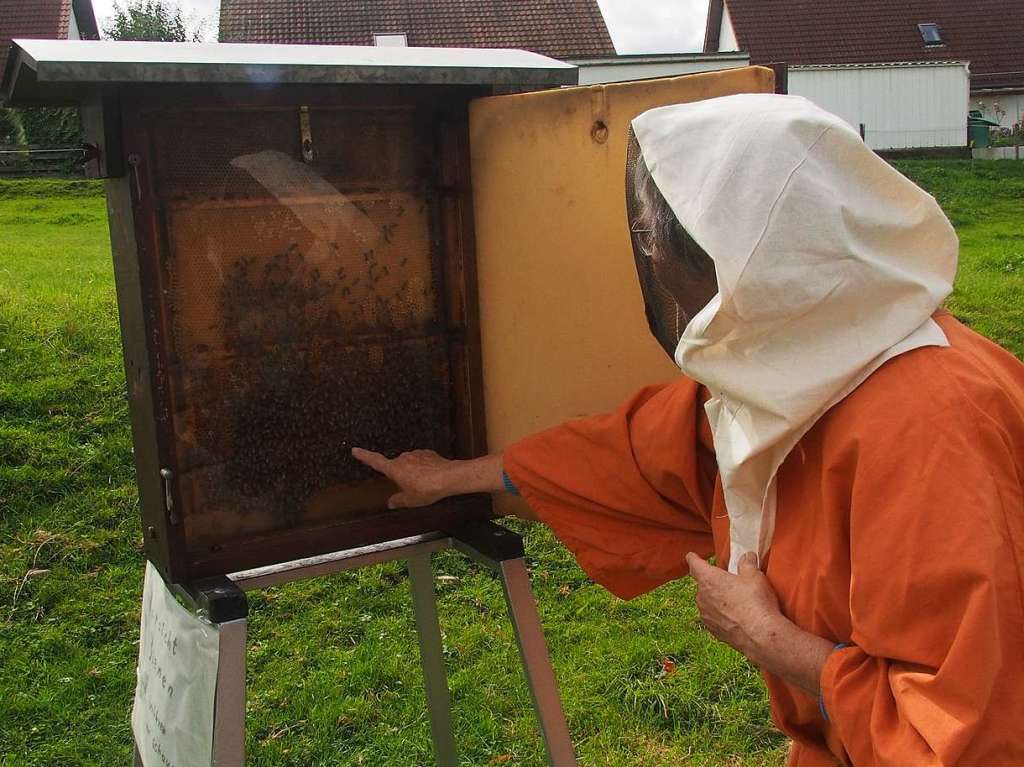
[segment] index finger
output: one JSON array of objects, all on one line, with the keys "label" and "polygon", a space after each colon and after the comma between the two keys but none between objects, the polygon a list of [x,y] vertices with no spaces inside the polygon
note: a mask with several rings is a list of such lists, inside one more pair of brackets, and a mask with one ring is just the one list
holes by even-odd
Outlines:
[{"label": "index finger", "polygon": [[719,570],[694,552],[689,552],[685,558],[690,571],[690,575],[699,581],[703,580],[709,577],[713,577],[714,572]]},{"label": "index finger", "polygon": [[382,454],[372,451],[354,447],[351,452],[353,457],[357,460],[384,475],[389,477],[389,466],[390,462],[388,458]]}]

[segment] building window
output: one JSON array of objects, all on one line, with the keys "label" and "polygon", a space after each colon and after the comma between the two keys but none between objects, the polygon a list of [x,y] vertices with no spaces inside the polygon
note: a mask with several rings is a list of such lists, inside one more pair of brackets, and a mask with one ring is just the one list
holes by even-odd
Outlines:
[{"label": "building window", "polygon": [[374,34],[374,45],[382,47],[406,47],[408,44],[406,33],[388,33],[386,34]]},{"label": "building window", "polygon": [[917,25],[924,41],[927,46],[940,46],[945,45],[938,24],[932,23],[922,23]]}]

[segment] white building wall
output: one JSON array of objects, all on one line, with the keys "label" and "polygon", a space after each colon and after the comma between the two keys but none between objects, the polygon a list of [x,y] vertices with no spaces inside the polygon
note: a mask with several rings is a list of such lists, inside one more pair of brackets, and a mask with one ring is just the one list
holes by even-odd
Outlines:
[{"label": "white building wall", "polygon": [[981,110],[986,118],[999,122],[1002,128],[1010,128],[1015,124],[1024,122],[1024,94],[993,94],[989,95],[976,95],[972,97],[970,108]]},{"label": "white building wall", "polygon": [[681,58],[659,61],[653,57],[649,60],[630,60],[626,58],[619,60],[578,61],[580,85],[587,85],[674,76],[749,66],[749,57],[734,57],[705,57]]},{"label": "white building wall", "polygon": [[788,83],[790,93],[803,96],[839,116],[856,129],[864,124],[866,143],[875,150],[939,147],[959,147],[967,144],[966,124],[969,98],[969,79],[967,66],[961,62],[930,65],[868,65],[790,67]]},{"label": "white building wall", "polygon": [[727,5],[723,3],[723,12],[719,38],[719,46],[718,51],[723,52],[738,51],[739,47]]},{"label": "white building wall", "polygon": [[69,18],[68,35],[67,39],[72,40],[77,40],[81,39],[81,36],[73,10]]}]

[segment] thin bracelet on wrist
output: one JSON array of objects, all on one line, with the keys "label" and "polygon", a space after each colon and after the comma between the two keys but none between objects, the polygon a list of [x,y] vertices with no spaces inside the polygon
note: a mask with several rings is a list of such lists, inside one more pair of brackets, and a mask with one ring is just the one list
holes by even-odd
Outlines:
[{"label": "thin bracelet on wrist", "polygon": [[[818,701],[819,709],[822,716],[827,724],[831,721],[826,708],[823,695],[823,691],[819,691]],[[844,649],[850,646],[846,643],[841,642],[834,645],[832,652]]]},{"label": "thin bracelet on wrist", "polygon": [[506,472],[502,470],[502,481],[505,491],[514,496],[521,496],[520,492]]}]

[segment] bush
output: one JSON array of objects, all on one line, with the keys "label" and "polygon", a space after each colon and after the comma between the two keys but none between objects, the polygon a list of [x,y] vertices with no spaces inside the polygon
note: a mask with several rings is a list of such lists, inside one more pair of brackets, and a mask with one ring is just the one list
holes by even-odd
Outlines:
[{"label": "bush", "polygon": [[991,130],[991,142],[993,146],[1011,146],[1024,145],[1024,122],[1018,122],[1010,128],[1000,128]]},{"label": "bush", "polygon": [[33,145],[56,146],[77,145],[81,140],[81,131],[78,110],[71,108],[38,108],[18,110],[24,130],[26,143]]},{"label": "bush", "polygon": [[21,117],[18,111],[10,109],[0,109],[0,144],[26,144],[24,126]]}]

